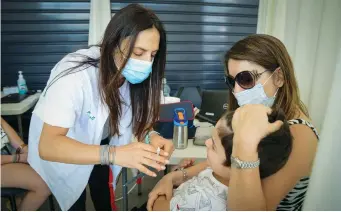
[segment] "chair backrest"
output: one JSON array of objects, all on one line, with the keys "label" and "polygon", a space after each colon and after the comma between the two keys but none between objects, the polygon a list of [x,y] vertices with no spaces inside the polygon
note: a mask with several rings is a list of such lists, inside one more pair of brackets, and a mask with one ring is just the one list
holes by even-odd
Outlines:
[{"label": "chair backrest", "polygon": [[19,188],[7,187],[5,188],[1,188],[1,197],[3,197],[14,196],[19,195],[23,193],[27,192],[27,190]]},{"label": "chair backrest", "polygon": [[192,102],[194,106],[200,109],[202,100],[201,88],[198,86],[196,87],[180,87],[178,91],[176,92],[175,96],[181,99],[181,101],[183,101],[188,100]]}]

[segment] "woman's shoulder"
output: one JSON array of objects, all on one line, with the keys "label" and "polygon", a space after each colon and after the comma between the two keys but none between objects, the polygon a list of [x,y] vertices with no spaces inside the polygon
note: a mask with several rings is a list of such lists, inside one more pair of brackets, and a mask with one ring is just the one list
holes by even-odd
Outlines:
[{"label": "woman's shoulder", "polygon": [[318,140],[319,138],[319,134],[317,129],[314,125],[312,120],[307,116],[304,113],[300,112],[295,118],[288,120],[289,125],[292,132],[293,133],[297,136],[300,137],[312,137],[312,140]]},{"label": "woman's shoulder", "polygon": [[79,66],[82,64],[87,64],[86,61],[90,61],[99,60],[100,55],[100,51],[99,47],[94,46],[87,49],[81,49],[75,52],[70,53],[63,57],[57,64],[53,70],[53,71],[58,72],[60,72],[66,69],[76,69],[72,71],[74,71],[80,69],[84,69],[93,67],[94,64],[87,66]]},{"label": "woman's shoulder", "polygon": [[290,131],[292,135],[293,139],[293,147],[292,152],[290,158],[295,161],[299,164],[303,164],[300,167],[301,177],[308,176],[310,174],[317,149],[318,141],[319,136],[315,127],[308,121],[302,118],[305,117],[298,117],[300,118],[293,119],[288,121],[290,125]]},{"label": "woman's shoulder", "polygon": [[47,86],[54,84],[58,84],[56,81],[60,82],[59,84],[63,84],[63,80],[70,87],[72,83],[75,87],[81,85],[85,81],[89,81],[89,78],[94,78],[91,76],[97,72],[94,69],[98,68],[91,62],[88,63],[84,61],[91,60],[98,60],[100,52],[99,47],[95,46],[87,49],[81,49],[75,52],[68,54],[59,61],[54,67],[51,72]]},{"label": "woman's shoulder", "polygon": [[290,124],[290,129],[294,130],[292,131],[297,131],[301,133],[308,134],[313,134],[316,139],[319,140],[319,134],[317,130],[313,124],[311,122],[304,119],[303,119],[297,118],[299,119],[293,119],[288,121],[289,126]]},{"label": "woman's shoulder", "polygon": [[84,58],[99,59],[100,55],[100,47],[96,46],[90,46],[92,47],[77,50],[77,51],[68,54],[62,59],[71,59],[75,61],[80,62],[84,60]]}]

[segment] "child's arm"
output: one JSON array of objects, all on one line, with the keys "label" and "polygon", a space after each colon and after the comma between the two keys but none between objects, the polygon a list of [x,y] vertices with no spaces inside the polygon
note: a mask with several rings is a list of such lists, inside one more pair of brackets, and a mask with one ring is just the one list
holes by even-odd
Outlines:
[{"label": "child's arm", "polygon": [[[22,140],[13,128],[1,117],[1,126],[3,130],[4,130],[7,135],[11,145],[16,149],[17,148],[24,144],[24,142]],[[25,149],[27,150],[26,147]]]},{"label": "child's arm", "polygon": [[[208,167],[208,165],[207,160],[204,161],[188,168],[186,168],[187,176],[188,176],[187,178],[189,179],[195,176],[196,176],[202,171]],[[173,171],[175,172],[171,172],[168,174],[172,176],[172,179],[173,185],[179,186],[182,183],[186,181],[183,179],[183,175],[182,171]]]},{"label": "child's arm", "polygon": [[154,211],[169,211],[170,209],[170,200],[167,200],[166,196],[162,195],[163,196],[159,196],[155,201],[152,209]]},{"label": "child's arm", "polygon": [[[173,171],[164,176],[163,177],[153,189],[149,194],[149,200],[148,198],[147,209],[149,210],[153,210],[153,206],[160,195],[165,195],[164,197],[169,200],[168,201],[168,208],[169,206],[169,202],[172,197],[173,185],[178,186],[182,183],[186,181],[183,176],[183,172],[181,171]],[[204,161],[186,169],[187,175],[187,179],[189,179],[195,176],[196,176],[202,171],[208,167],[208,165],[207,161]]]}]

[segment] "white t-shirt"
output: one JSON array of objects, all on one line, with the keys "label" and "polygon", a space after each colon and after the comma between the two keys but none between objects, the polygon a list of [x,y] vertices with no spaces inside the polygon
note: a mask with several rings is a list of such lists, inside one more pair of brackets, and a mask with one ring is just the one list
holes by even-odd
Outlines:
[{"label": "white t-shirt", "polygon": [[174,195],[170,202],[170,210],[173,211],[226,211],[227,207],[227,197],[228,187],[218,181],[213,175],[212,169],[208,168],[200,172],[198,176],[194,177],[187,181],[181,184],[178,188],[173,191]]},{"label": "white t-shirt", "polygon": [[[48,86],[57,75],[71,67],[74,67],[79,64],[71,61],[80,61],[84,59],[79,54],[88,56],[94,58],[99,58],[101,50],[97,47],[92,47],[88,49],[83,49],[76,52],[78,54],[70,54],[63,58],[53,69],[46,87],[41,96],[33,112],[30,125],[29,136],[29,150],[28,161],[31,166],[44,180],[57,200],[62,210],[68,210],[80,196],[88,182],[93,165],[84,165],[68,164],[53,162],[42,160],[39,156],[39,144],[40,136],[44,122],[50,125],[69,129],[67,136],[85,144],[94,145],[99,145],[101,141],[104,127],[109,115],[108,106],[102,103],[98,87],[99,83],[99,69],[91,66],[81,71],[64,76],[57,80],[48,89]],[[122,104],[122,115],[119,123],[120,137],[116,136],[111,138],[110,143],[117,146],[127,144],[131,142],[132,134],[132,129],[131,125],[132,115],[130,100],[130,96],[129,83],[126,81],[119,89],[121,98],[126,104]],[[118,166],[110,166],[115,180],[121,168]],[[116,182],[110,182],[114,188]]]}]

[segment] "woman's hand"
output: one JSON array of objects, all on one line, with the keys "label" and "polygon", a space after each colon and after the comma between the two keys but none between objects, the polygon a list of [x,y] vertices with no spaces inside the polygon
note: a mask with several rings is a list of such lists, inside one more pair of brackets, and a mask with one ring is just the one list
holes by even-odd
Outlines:
[{"label": "woman's hand", "polygon": [[269,134],[277,130],[282,126],[283,122],[281,121],[277,121],[273,123],[269,123],[268,118],[268,114],[271,114],[271,108],[261,105],[255,105],[249,104],[251,105],[246,105],[242,107],[238,108],[234,114],[232,122],[232,126],[234,133],[235,141],[242,143],[249,147],[254,147],[257,149],[258,143],[259,145],[260,140]]},{"label": "woman's hand", "polygon": [[161,136],[155,133],[150,136],[150,144],[156,148],[156,150],[159,146],[159,148],[164,150],[165,152],[169,154],[168,157],[169,158],[173,152],[174,150],[174,146],[172,141],[164,138]]},{"label": "woman's hand", "polygon": [[172,198],[173,194],[173,186],[172,177],[171,173],[166,175],[155,185],[155,186],[151,192],[150,191],[148,200],[147,204],[147,207],[148,211],[152,211],[153,206],[155,201],[158,197],[163,195],[166,196],[166,199],[169,200]]},{"label": "woman's hand", "polygon": [[135,142],[127,145],[116,147],[115,153],[115,164],[124,167],[131,168],[135,168],[144,173],[150,176],[156,177],[156,173],[149,170],[146,166],[153,167],[159,171],[165,169],[165,165],[169,163],[167,159],[168,153],[162,150],[161,149],[159,157],[157,154],[157,148],[151,145],[139,142]]}]

